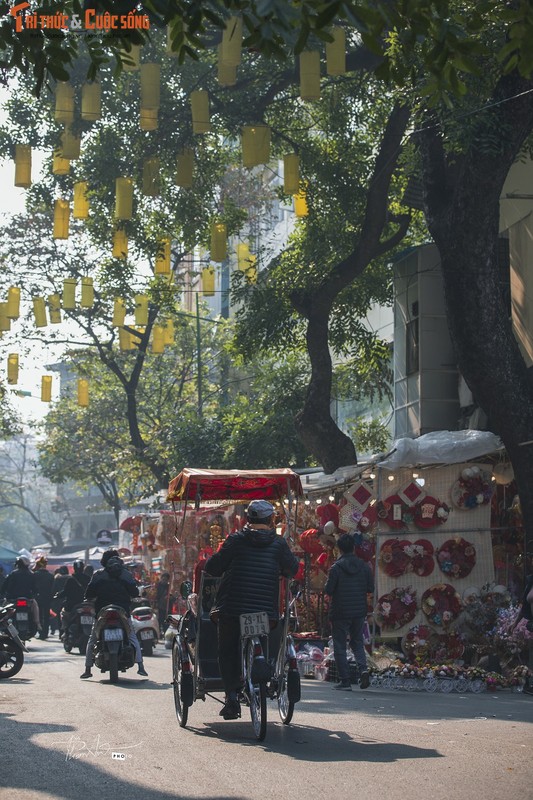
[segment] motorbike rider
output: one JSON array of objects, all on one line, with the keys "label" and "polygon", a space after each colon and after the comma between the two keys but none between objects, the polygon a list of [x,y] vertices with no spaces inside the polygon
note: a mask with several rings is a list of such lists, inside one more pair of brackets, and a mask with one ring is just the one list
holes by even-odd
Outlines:
[{"label": "motorbike rider", "polygon": [[62,591],[57,595],[59,599],[63,600],[63,605],[61,613],[61,637],[67,629],[71,619],[72,611],[76,606],[82,603],[84,598],[86,589],[91,579],[84,573],[85,563],[82,559],[78,559],[73,562],[73,574],[69,576]]},{"label": "motorbike rider", "polygon": [[35,574],[29,570],[31,562],[29,557],[22,555],[15,560],[15,567],[5,580],[3,587],[3,594],[7,601],[15,601],[17,598],[24,597],[29,599],[33,617],[35,623],[38,631],[42,631],[39,616],[39,607],[35,599],[36,591]]},{"label": "motorbike rider", "polygon": [[225,719],[237,719],[240,715],[238,692],[242,685],[240,657],[240,614],[265,611],[271,620],[279,621],[279,576],[293,577],[298,570],[299,560],[291,551],[286,540],[275,532],[275,508],[266,500],[252,500],[246,510],[247,523],[240,532],[228,536],[218,551],[209,558],[205,566],[206,573],[216,577],[222,576],[212,611],[212,618],[217,621],[219,670],[226,695],[225,704],[219,714]]},{"label": "motorbike rider", "polygon": [[129,620],[131,605],[131,598],[139,596],[139,588],[131,574],[124,567],[117,550],[111,549],[104,553],[100,562],[103,568],[94,573],[85,591],[85,600],[94,601],[96,616],[86,650],[85,672],[79,677],[83,679],[92,677],[91,668],[94,662],[94,646],[96,642],[96,624],[99,612],[104,607],[111,604],[120,606],[125,610],[128,617],[129,631],[129,639],[135,650],[138,667],[138,674],[142,676],[148,675],[144,667],[141,650],[138,640]]}]

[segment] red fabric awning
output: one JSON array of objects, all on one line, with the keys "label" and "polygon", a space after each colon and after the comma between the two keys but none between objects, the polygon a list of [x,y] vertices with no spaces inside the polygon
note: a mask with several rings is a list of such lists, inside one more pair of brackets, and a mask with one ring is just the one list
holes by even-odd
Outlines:
[{"label": "red fabric awning", "polygon": [[298,497],[304,494],[299,476],[289,468],[266,470],[214,470],[186,468],[170,482],[167,501],[182,501],[187,500],[191,502],[224,499],[248,501],[255,499],[278,499],[286,496],[291,492]]}]

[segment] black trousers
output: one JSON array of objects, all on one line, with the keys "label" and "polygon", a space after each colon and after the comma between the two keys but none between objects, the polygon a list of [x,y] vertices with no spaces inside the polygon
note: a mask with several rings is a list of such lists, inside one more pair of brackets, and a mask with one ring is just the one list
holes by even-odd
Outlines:
[{"label": "black trousers", "polygon": [[217,625],[218,657],[219,670],[222,682],[226,693],[240,689],[242,685],[240,646],[240,621],[238,617],[221,616],[220,614]]}]

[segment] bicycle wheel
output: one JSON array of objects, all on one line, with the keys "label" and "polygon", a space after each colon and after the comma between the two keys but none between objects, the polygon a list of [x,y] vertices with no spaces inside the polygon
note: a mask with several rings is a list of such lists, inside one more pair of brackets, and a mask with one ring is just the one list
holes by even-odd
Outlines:
[{"label": "bicycle wheel", "polygon": [[0,636],[0,679],[13,677],[20,671],[24,662],[24,653],[8,636]]},{"label": "bicycle wheel", "polygon": [[[187,725],[188,717],[189,703],[184,702],[183,690],[184,676],[182,668],[182,651],[177,639],[175,639],[172,651],[172,663],[173,685],[175,708],[179,725],[183,728]],[[192,679],[192,674],[187,676]]]},{"label": "bicycle wheel", "polygon": [[287,661],[285,661],[283,671],[280,676],[280,683],[278,693],[278,708],[280,717],[283,724],[288,725],[291,721],[293,716],[295,704],[293,701],[289,700],[288,687],[288,681],[289,665]]},{"label": "bicycle wheel", "polygon": [[263,741],[266,735],[267,717],[266,692],[266,682],[261,682],[254,684],[252,681],[252,671],[254,659],[254,647],[252,639],[247,641],[245,662],[246,670],[245,678],[246,692],[249,700],[251,717],[254,732],[258,741]]}]

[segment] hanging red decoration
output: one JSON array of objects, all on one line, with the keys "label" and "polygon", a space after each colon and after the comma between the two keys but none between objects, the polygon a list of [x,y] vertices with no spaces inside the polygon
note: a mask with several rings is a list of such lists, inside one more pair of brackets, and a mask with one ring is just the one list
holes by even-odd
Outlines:
[{"label": "hanging red decoration", "polygon": [[436,527],[445,523],[448,518],[450,509],[448,505],[433,497],[427,495],[415,505],[414,519],[414,523],[417,528],[424,529],[428,529]]},{"label": "hanging red decoration", "polygon": [[319,535],[318,529],[312,528],[300,533],[299,540],[300,546],[302,550],[310,555],[319,555],[325,551],[318,537]]}]

